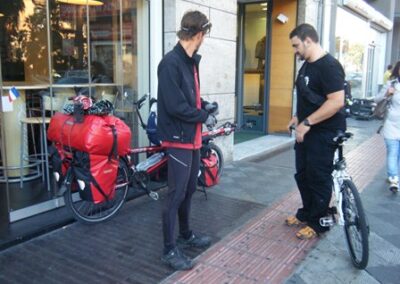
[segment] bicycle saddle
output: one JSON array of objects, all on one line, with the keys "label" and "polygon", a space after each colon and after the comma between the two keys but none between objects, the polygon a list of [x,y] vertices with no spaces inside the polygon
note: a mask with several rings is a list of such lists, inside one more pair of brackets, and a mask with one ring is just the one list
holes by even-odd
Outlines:
[{"label": "bicycle saddle", "polygon": [[333,138],[333,141],[338,144],[340,144],[344,142],[345,141],[346,141],[353,136],[353,134],[349,132],[338,131],[337,136]]}]

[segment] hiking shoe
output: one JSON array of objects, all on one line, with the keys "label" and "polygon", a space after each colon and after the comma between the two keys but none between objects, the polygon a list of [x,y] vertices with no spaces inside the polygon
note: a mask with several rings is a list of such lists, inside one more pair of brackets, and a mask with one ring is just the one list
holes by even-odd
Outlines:
[{"label": "hiking shoe", "polygon": [[190,237],[187,239],[186,239],[181,236],[178,237],[176,241],[177,245],[183,248],[191,247],[202,248],[210,246],[211,242],[211,238],[208,236],[203,236],[196,234],[192,233]]},{"label": "hiking shoe", "polygon": [[306,223],[304,222],[303,222],[298,219],[294,216],[289,216],[285,221],[286,225],[290,227],[298,226],[303,225]]},{"label": "hiking shoe", "polygon": [[182,251],[180,251],[178,247],[174,247],[176,248],[172,249],[167,253],[162,256],[161,260],[175,270],[189,270],[193,268],[194,264],[192,260],[188,257],[184,255]]},{"label": "hiking shoe", "polygon": [[389,187],[390,191],[394,192],[394,193],[398,192],[399,188],[399,183],[395,181],[391,181],[393,182],[390,182],[390,186]]},{"label": "hiking shoe", "polygon": [[296,233],[296,237],[303,240],[310,240],[316,238],[318,235],[316,231],[312,228],[309,226],[307,226],[303,228]]}]

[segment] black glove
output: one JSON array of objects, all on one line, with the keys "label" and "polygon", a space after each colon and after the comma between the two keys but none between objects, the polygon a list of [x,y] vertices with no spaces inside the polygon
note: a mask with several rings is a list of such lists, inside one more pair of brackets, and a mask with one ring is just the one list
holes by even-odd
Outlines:
[{"label": "black glove", "polygon": [[208,113],[213,115],[215,116],[219,114],[219,107],[217,102],[212,102],[214,103],[209,103],[205,105],[205,109]]},{"label": "black glove", "polygon": [[217,120],[213,114],[210,114],[205,122],[206,126],[207,126],[208,130],[212,130],[215,125],[216,125],[217,121]]}]

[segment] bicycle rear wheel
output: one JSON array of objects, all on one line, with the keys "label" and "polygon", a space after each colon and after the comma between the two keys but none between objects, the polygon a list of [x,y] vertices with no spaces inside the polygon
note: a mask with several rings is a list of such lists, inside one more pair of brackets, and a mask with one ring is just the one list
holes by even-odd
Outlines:
[{"label": "bicycle rear wheel", "polygon": [[128,172],[128,168],[124,161],[120,160],[118,171],[114,198],[98,204],[93,203],[92,201],[88,201],[81,199],[76,189],[77,187],[76,179],[71,171],[71,176],[68,190],[64,194],[64,198],[66,205],[71,211],[75,219],[80,222],[88,224],[98,223],[107,220],[116,214],[125,201],[129,186]]},{"label": "bicycle rear wheel", "polygon": [[224,164],[224,160],[223,156],[222,151],[216,144],[212,143],[210,143],[209,146],[210,149],[212,154],[215,154],[217,158],[217,164],[218,171],[217,173],[219,178],[222,175],[223,171]]},{"label": "bicycle rear wheel", "polygon": [[342,208],[345,222],[344,227],[349,252],[355,267],[359,269],[363,269],[368,265],[369,251],[369,245],[368,241],[369,231],[364,210],[362,204],[360,196],[356,187],[351,180],[345,180],[342,187],[343,199]]}]

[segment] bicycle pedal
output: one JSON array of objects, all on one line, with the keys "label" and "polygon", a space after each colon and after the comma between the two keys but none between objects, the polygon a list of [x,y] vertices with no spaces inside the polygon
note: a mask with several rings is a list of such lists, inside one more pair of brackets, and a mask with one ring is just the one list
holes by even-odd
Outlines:
[{"label": "bicycle pedal", "polygon": [[324,227],[329,227],[333,226],[336,222],[336,221],[332,216],[329,216],[325,217],[321,217],[319,221],[321,226]]},{"label": "bicycle pedal", "polygon": [[159,196],[157,192],[151,191],[147,194],[151,197],[149,198],[152,198],[154,200],[158,200],[159,198]]}]

